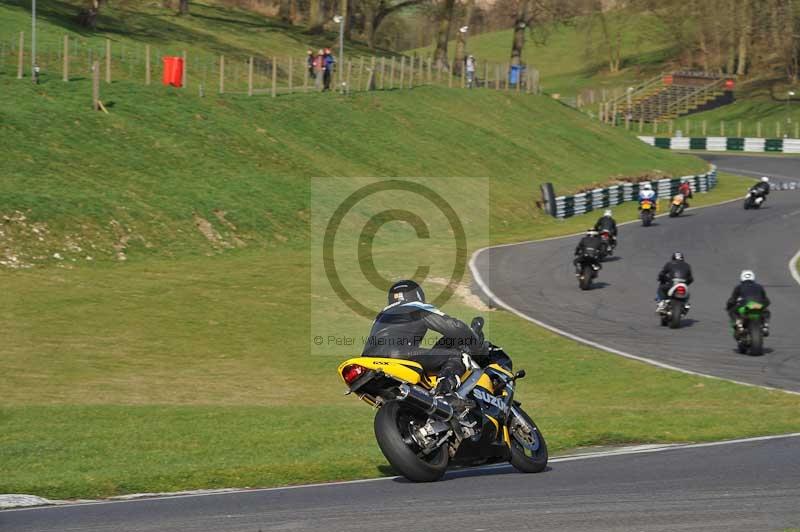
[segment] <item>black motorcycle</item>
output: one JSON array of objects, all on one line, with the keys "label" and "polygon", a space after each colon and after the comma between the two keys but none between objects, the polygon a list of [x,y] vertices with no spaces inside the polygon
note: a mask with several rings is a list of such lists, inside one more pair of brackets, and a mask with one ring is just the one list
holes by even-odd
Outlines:
[{"label": "black motorcycle", "polygon": [[757,190],[751,189],[745,198],[744,203],[744,210],[753,209],[757,209],[761,207],[766,198],[765,195]]},{"label": "black motorcycle", "polygon": [[672,287],[667,291],[668,300],[662,303],[659,312],[662,326],[668,326],[673,329],[679,328],[682,318],[687,314],[690,307],[688,302],[689,298],[688,286],[684,279],[676,278],[672,280]]},{"label": "black motorcycle", "polygon": [[596,278],[601,267],[599,262],[600,260],[600,250],[589,248],[585,248],[582,253],[575,258],[574,263],[576,270],[576,275],[578,279],[579,286],[581,290],[588,290],[591,288],[592,280]]}]

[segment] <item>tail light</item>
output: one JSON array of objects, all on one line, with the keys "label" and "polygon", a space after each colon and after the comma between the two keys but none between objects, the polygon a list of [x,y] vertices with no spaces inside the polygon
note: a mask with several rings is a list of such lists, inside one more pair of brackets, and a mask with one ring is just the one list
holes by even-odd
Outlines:
[{"label": "tail light", "polygon": [[342,371],[342,375],[346,383],[350,384],[364,374],[368,369],[360,365],[352,364],[345,367]]},{"label": "tail light", "polygon": [[678,285],[675,291],[678,296],[685,296],[686,294],[686,289],[684,286],[680,285]]},{"label": "tail light", "polygon": [[604,231],[601,234],[602,239],[607,240],[608,240],[610,236],[609,233]]}]

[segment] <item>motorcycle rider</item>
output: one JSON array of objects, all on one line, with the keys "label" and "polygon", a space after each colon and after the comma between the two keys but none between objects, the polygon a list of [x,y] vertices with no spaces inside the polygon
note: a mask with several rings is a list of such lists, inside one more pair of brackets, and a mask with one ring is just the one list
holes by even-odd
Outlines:
[{"label": "motorcycle rider", "polygon": [[749,190],[749,192],[753,192],[757,197],[763,196],[765,198],[769,194],[770,190],[769,179],[767,176],[763,176],[758,183],[752,186]]},{"label": "motorcycle rider", "polygon": [[594,231],[600,232],[604,230],[608,230],[611,236],[611,241],[612,249],[617,245],[617,225],[612,215],[612,209],[606,209],[603,214],[603,216],[598,219],[594,227]]},{"label": "motorcycle rider", "polygon": [[651,183],[647,182],[642,185],[640,189],[638,198],[640,205],[643,200],[652,200],[655,204],[657,197],[655,190],[653,190]]},{"label": "motorcycle rider", "polygon": [[[437,373],[437,382],[434,395],[446,397],[454,408],[459,408],[458,399],[453,393],[461,383],[460,377],[466,370],[463,353],[480,353],[484,348],[484,341],[464,322],[446,315],[434,306],[425,302],[425,295],[419,284],[412,280],[401,280],[393,284],[388,291],[388,304],[376,317],[361,356],[370,357],[401,358],[418,362],[428,372]],[[429,329],[439,333],[446,340],[447,348],[437,347],[426,349],[419,346]]]},{"label": "motorcycle rider", "polygon": [[683,181],[679,186],[678,190],[678,194],[683,195],[685,208],[689,207],[688,199],[692,198],[693,194],[691,186],[688,181]]},{"label": "motorcycle rider", "polygon": [[582,237],[575,250],[573,263],[576,269],[576,275],[580,275],[581,271],[581,262],[584,257],[589,257],[592,261],[592,267],[595,272],[601,269],[599,258],[599,254],[602,243],[602,239],[599,237],[599,233],[592,228],[586,231],[585,236]]},{"label": "motorcycle rider", "polygon": [[742,302],[751,301],[760,303],[764,306],[762,330],[765,337],[769,335],[769,323],[770,311],[766,309],[771,303],[762,285],[755,281],[755,273],[751,270],[743,270],[740,275],[740,282],[734,289],[726,304],[726,308],[732,323],[735,327],[737,331],[741,331],[743,327],[743,321],[736,311],[738,305]]},{"label": "motorcycle rider", "polygon": [[[664,308],[667,302],[667,295],[669,290],[672,286],[673,279],[683,279],[687,285],[693,284],[693,277],[691,267],[686,261],[682,252],[677,251],[673,253],[670,261],[665,264],[658,275],[658,280],[659,284],[656,298],[657,304],[657,308],[656,312],[661,312]],[[688,301],[684,307],[690,308]]]}]

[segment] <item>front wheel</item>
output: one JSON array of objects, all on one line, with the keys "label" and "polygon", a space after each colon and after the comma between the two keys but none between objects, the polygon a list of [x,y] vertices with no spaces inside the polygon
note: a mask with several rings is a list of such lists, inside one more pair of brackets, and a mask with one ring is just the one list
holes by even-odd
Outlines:
[{"label": "front wheel", "polygon": [[513,408],[511,418],[509,422],[509,431],[511,447],[511,455],[510,462],[514,468],[521,472],[528,473],[539,473],[546,468],[548,460],[547,446],[544,437],[534,422],[519,406]]},{"label": "front wheel", "polygon": [[751,205],[751,200],[749,197],[745,199],[744,204],[744,209],[746,210],[750,209]]},{"label": "front wheel", "polygon": [[412,427],[415,422],[421,424],[426,421],[425,416],[417,413],[396,401],[391,401],[384,404],[378,411],[375,417],[374,426],[375,435],[380,448],[386,458],[394,469],[404,477],[413,482],[432,482],[440,479],[446,471],[449,459],[448,446],[443,445],[428,455],[424,455],[419,445],[413,440]]}]

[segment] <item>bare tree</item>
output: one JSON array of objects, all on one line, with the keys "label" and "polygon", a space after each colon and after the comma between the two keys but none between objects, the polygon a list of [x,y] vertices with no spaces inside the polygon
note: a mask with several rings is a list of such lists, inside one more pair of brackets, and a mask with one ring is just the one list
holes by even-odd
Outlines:
[{"label": "bare tree", "polygon": [[310,0],[309,7],[309,19],[308,23],[309,27],[309,33],[320,33],[323,31],[324,19],[323,21],[324,15],[323,11],[322,0]]},{"label": "bare tree", "polygon": [[179,0],[179,9],[178,14],[181,15],[185,15],[189,13],[189,0]]},{"label": "bare tree", "polygon": [[434,60],[438,68],[443,69],[449,69],[448,55],[447,50],[451,24],[453,17],[455,5],[455,0],[443,0],[438,20],[438,28],[436,40],[436,46],[434,54]]},{"label": "bare tree", "polygon": [[428,0],[363,0],[361,6],[364,12],[364,32],[366,36],[369,47],[374,48],[376,44],[376,38],[377,32],[381,25],[388,16],[407,8],[425,3]]}]

